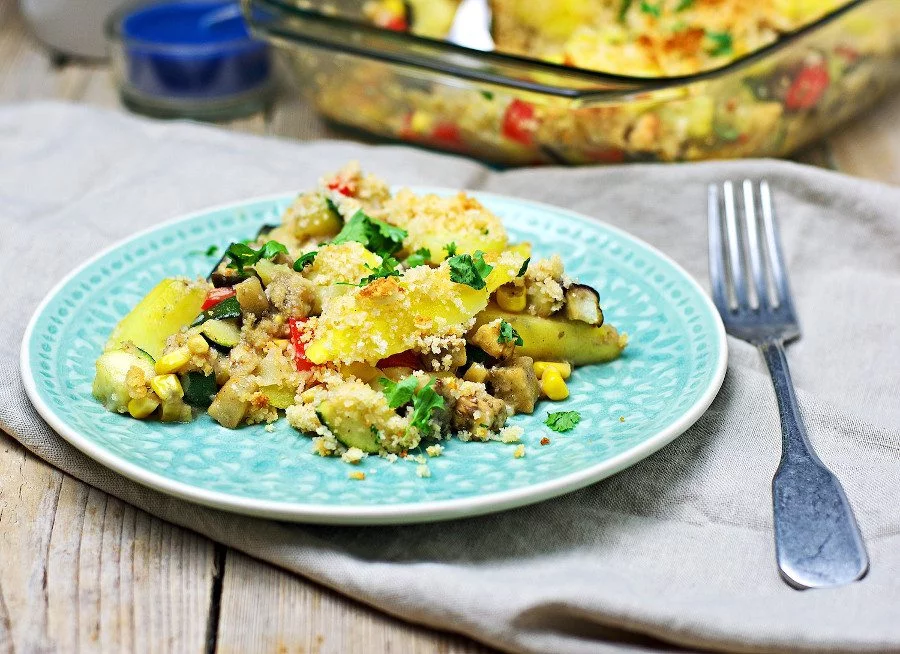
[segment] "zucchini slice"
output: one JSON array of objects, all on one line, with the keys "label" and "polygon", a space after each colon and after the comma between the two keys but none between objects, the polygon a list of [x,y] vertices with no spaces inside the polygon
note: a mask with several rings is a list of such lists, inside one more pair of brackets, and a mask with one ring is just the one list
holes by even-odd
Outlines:
[{"label": "zucchini slice", "polygon": [[214,375],[205,375],[198,371],[192,371],[182,376],[182,386],[184,394],[184,402],[189,405],[200,408],[207,408],[211,403],[218,390]]},{"label": "zucchini slice", "polygon": [[92,395],[103,404],[107,410],[120,413],[125,413],[130,399],[126,379],[128,371],[135,366],[141,369],[148,380],[155,375],[153,360],[146,353],[133,346],[124,348],[105,352],[96,360],[96,372],[92,387]]},{"label": "zucchini slice", "polygon": [[351,416],[343,415],[337,405],[329,401],[325,400],[318,405],[316,413],[320,421],[327,426],[338,440],[348,447],[356,447],[365,452],[372,453],[377,453],[381,448],[376,431],[370,428],[363,423],[353,420]]},{"label": "zucchini slice", "polygon": [[235,320],[215,319],[209,319],[201,326],[201,331],[206,338],[214,345],[229,349],[237,345],[240,339],[241,331]]},{"label": "zucchini slice", "polygon": [[200,313],[190,326],[198,326],[210,320],[219,320],[237,318],[241,318],[241,307],[236,297],[232,296],[220,302],[206,310]]}]

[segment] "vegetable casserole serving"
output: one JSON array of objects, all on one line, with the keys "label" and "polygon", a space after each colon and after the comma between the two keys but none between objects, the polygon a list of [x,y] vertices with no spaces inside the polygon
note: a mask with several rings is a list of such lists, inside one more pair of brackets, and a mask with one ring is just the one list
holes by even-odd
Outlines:
[{"label": "vegetable casserole serving", "polygon": [[[476,199],[463,193],[447,197],[401,190],[393,194],[385,183],[352,164],[322,180],[316,190],[300,194],[273,228],[264,228],[253,241],[231,244],[207,280],[164,279],[117,325],[96,365],[93,395],[111,411],[167,422],[191,421],[203,409],[224,427],[274,422],[283,410],[292,426],[312,437],[316,453],[356,462],[369,453],[395,456],[427,444],[429,454],[439,454],[441,439],[517,441],[521,430],[506,423],[515,413],[532,413],[541,399],[564,400],[572,367],[616,359],[626,345],[626,336],[605,322],[597,290],[567,278],[559,255],[532,260],[529,243],[510,244],[502,222]],[[548,418],[548,426],[561,432],[577,424],[577,417],[561,412]]]}]

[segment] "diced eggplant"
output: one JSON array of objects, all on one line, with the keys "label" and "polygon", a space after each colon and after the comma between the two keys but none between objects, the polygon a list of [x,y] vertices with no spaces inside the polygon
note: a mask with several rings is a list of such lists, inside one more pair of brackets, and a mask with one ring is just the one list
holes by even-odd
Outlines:
[{"label": "diced eggplant", "polygon": [[240,340],[241,332],[235,320],[230,320],[210,319],[203,323],[201,330],[203,334],[212,344],[225,349],[230,349],[237,345]]},{"label": "diced eggplant", "polygon": [[269,309],[269,301],[264,292],[259,278],[253,276],[237,284],[234,288],[237,298],[242,310],[258,315]]},{"label": "diced eggplant", "polygon": [[540,396],[540,385],[534,370],[532,357],[522,356],[514,359],[509,365],[491,368],[488,379],[494,396],[504,401],[512,407],[516,413],[533,413],[536,404]]},{"label": "diced eggplant", "polygon": [[249,410],[249,402],[244,399],[247,393],[246,384],[232,378],[219,390],[208,409],[209,415],[223,426],[232,429],[236,428]]},{"label": "diced eggplant", "polygon": [[596,326],[602,325],[604,320],[598,292],[590,286],[579,284],[573,284],[565,293],[565,308],[566,316],[571,320],[575,320]]},{"label": "diced eggplant", "polygon": [[480,348],[489,355],[496,359],[505,359],[510,357],[515,350],[516,344],[512,341],[503,342],[501,335],[501,320],[497,320],[492,322],[480,325],[471,331],[468,337],[469,341]]}]

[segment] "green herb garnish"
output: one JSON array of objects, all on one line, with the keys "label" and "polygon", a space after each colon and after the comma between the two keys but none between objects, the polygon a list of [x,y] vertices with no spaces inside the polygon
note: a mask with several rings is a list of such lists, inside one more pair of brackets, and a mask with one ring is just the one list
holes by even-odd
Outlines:
[{"label": "green herb garnish", "polygon": [[530,257],[525,259],[525,260],[516,275],[517,278],[524,276],[527,270],[528,266],[530,262]]},{"label": "green herb garnish", "polygon": [[566,432],[572,430],[581,420],[580,414],[576,411],[566,411],[562,412],[548,413],[545,423],[550,429],[556,432]]},{"label": "green herb garnish", "polygon": [[219,249],[218,245],[211,245],[205,250],[193,250],[188,254],[195,255],[202,255],[208,257],[215,256]]},{"label": "green herb garnish", "polygon": [[464,254],[453,256],[448,260],[450,268],[450,275],[451,281],[469,286],[476,290],[480,290],[486,287],[485,279],[494,268],[483,260],[483,252],[479,251],[474,252],[474,255]]},{"label": "green herb garnish", "polygon": [[296,259],[293,265],[293,269],[298,272],[300,272],[308,265],[312,264],[317,254],[317,251],[311,251],[302,255]]},{"label": "green herb garnish", "polygon": [[339,244],[352,241],[359,242],[369,250],[383,258],[390,256],[400,249],[408,233],[406,230],[372,218],[367,215],[361,210],[357,210],[347,222],[339,233],[330,243]]},{"label": "green herb garnish", "polygon": [[688,9],[692,7],[694,3],[694,0],[680,0],[680,1],[675,10],[677,12],[681,12]]},{"label": "green herb garnish", "polygon": [[430,423],[434,410],[443,408],[445,404],[444,398],[435,391],[432,385],[434,380],[432,378],[413,398],[413,412],[410,425],[412,427],[416,427],[422,435],[429,435],[433,429]]},{"label": "green herb garnish", "polygon": [[425,264],[431,258],[431,254],[429,248],[420,248],[407,258],[405,263],[408,268],[414,268]]},{"label": "green herb garnish", "polygon": [[713,43],[712,47],[707,49],[707,53],[712,56],[725,56],[733,54],[733,42],[732,35],[728,32],[714,32],[706,31],[706,37]]},{"label": "green herb garnish", "polygon": [[618,15],[618,23],[624,23],[627,14],[634,0],[622,0],[619,10]]},{"label": "green herb garnish", "polygon": [[364,286],[380,278],[384,278],[394,276],[400,276],[400,272],[396,269],[400,262],[392,257],[386,257],[377,268],[372,268],[366,264],[366,268],[372,271],[372,274],[360,280],[358,286]]},{"label": "green herb garnish", "polygon": [[446,251],[448,258],[457,255],[457,246],[455,242],[451,242],[444,246],[444,250]]},{"label": "green herb garnish", "polygon": [[245,243],[232,243],[224,253],[231,258],[228,267],[237,269],[239,272],[243,272],[244,267],[253,265],[262,259],[270,259],[280,253],[287,254],[288,252],[287,247],[276,241],[271,240],[258,250],[254,250]]},{"label": "green herb garnish", "polygon": [[655,5],[650,4],[647,0],[641,0],[640,8],[641,12],[648,14],[657,18],[661,17],[662,7],[662,1]]},{"label": "green herb garnish", "polygon": [[410,375],[398,383],[386,378],[380,378],[378,383],[382,386],[390,408],[395,409],[408,403],[414,397],[418,382],[415,376]]},{"label": "green herb garnish", "polygon": [[523,340],[517,331],[513,327],[511,324],[506,321],[501,319],[500,328],[497,342],[500,344],[505,344],[513,342],[518,346],[523,346],[524,344]]},{"label": "green herb garnish", "polygon": [[494,93],[489,91],[484,90],[480,91],[482,98],[483,96],[486,100],[490,101],[494,99]]}]

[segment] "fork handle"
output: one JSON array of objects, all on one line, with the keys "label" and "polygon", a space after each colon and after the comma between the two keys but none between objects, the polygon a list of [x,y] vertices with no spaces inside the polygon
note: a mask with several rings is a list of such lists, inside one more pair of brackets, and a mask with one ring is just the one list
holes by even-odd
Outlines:
[{"label": "fork handle", "polygon": [[840,482],[824,465],[815,453],[809,441],[796,398],[782,341],[759,344],[770,371],[778,403],[782,429],[783,444],[781,461],[773,481],[774,530],[777,562],[783,578],[792,586],[799,589],[842,585],[862,578],[868,570],[868,558],[856,520]]}]

